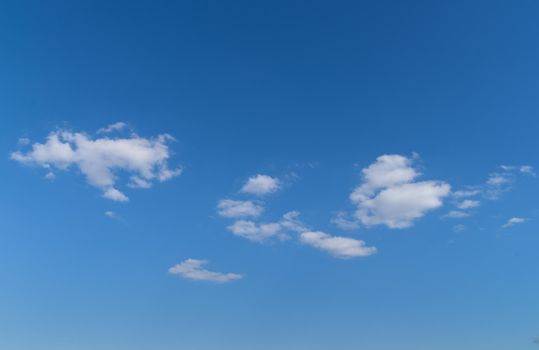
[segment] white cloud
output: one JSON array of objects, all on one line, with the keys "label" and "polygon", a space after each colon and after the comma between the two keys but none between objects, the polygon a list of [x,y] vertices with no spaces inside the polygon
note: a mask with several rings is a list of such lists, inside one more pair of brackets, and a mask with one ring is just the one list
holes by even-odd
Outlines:
[{"label": "white cloud", "polygon": [[282,227],[280,223],[266,223],[258,224],[252,221],[246,220],[238,220],[231,225],[227,227],[229,231],[238,236],[240,236],[253,241],[261,242],[269,238],[274,237],[280,235],[283,239],[282,231]]},{"label": "white cloud", "polygon": [[486,182],[483,195],[490,200],[495,200],[499,198],[502,193],[508,191],[512,181],[510,172],[506,172],[501,174],[497,173],[490,174]]},{"label": "white cloud", "polygon": [[122,122],[118,122],[113,124],[112,124],[107,127],[99,129],[97,132],[98,133],[109,133],[115,131],[120,131],[126,128],[127,126],[127,124]]},{"label": "white cloud", "polygon": [[280,180],[271,176],[258,174],[258,175],[249,178],[242,188],[240,192],[252,194],[259,196],[275,192],[280,189],[281,185]]},{"label": "white cloud", "polygon": [[331,222],[341,229],[346,230],[353,230],[359,228],[360,224],[358,220],[355,218],[350,218],[350,215],[346,212],[341,211],[336,213],[335,213],[334,217],[331,220]]},{"label": "white cloud", "polygon": [[524,218],[514,217],[512,218],[510,218],[503,226],[502,224],[502,228],[507,228],[515,225],[518,224],[526,222],[529,219]]},{"label": "white cloud", "polygon": [[116,217],[116,213],[112,211],[106,211],[105,210],[104,215],[111,218],[115,218]]},{"label": "white cloud", "polygon": [[420,173],[412,167],[412,159],[399,155],[381,155],[373,164],[362,170],[363,181],[353,192],[350,197],[357,206],[356,216],[362,224],[367,226],[383,224],[391,228],[405,228],[413,225],[414,220],[422,217],[429,211],[442,206],[442,199],[450,193],[450,187],[447,183],[438,181],[430,181],[414,182]]},{"label": "white cloud", "polygon": [[224,199],[219,201],[217,206],[219,215],[225,217],[231,218],[246,217],[256,217],[260,215],[264,210],[262,206],[255,203],[251,201],[239,201],[228,199]]},{"label": "white cloud", "polygon": [[467,199],[457,204],[457,207],[462,210],[474,208],[480,205],[480,202],[476,200],[471,200]]},{"label": "white cloud", "polygon": [[128,184],[129,187],[134,188],[141,188],[145,189],[150,188],[152,187],[152,183],[149,181],[142,178],[138,176],[133,176],[130,178],[130,182]]},{"label": "white cloud", "polygon": [[281,239],[285,239],[289,238],[288,233],[289,232],[301,233],[310,229],[298,219],[300,213],[296,211],[292,211],[284,214],[279,222],[261,223],[260,224],[250,220],[239,220],[227,227],[229,231],[238,236],[246,238],[252,241],[261,242],[274,237],[277,237]]},{"label": "white cloud", "polygon": [[169,268],[168,272],[171,274],[178,275],[184,278],[194,280],[203,281],[207,281],[219,283],[224,283],[234,281],[243,278],[243,275],[234,273],[223,273],[210,271],[203,268],[204,265],[208,263],[208,262],[204,260],[190,259],[186,259],[186,260],[170,268]]},{"label": "white cloud", "polygon": [[467,212],[455,210],[452,210],[442,217],[447,218],[451,218],[456,219],[461,218],[465,218],[470,216],[471,215]]},{"label": "white cloud", "polygon": [[129,200],[127,196],[118,190],[114,188],[110,188],[106,189],[102,196],[107,199],[120,202],[128,202]]},{"label": "white cloud", "polygon": [[529,165],[523,165],[519,167],[520,172],[531,175],[535,176],[535,173],[533,167]]},{"label": "white cloud", "polygon": [[56,177],[56,175],[52,172],[49,171],[44,177],[46,179],[51,181],[55,179]]},{"label": "white cloud", "polygon": [[77,167],[90,184],[101,189],[105,198],[124,202],[128,200],[127,196],[115,187],[119,173],[131,173],[130,187],[149,188],[153,181],[164,181],[180,174],[182,169],[169,169],[167,162],[171,154],[168,144],[173,138],[168,135],[162,135],[152,138],[145,138],[135,135],[125,138],[118,137],[114,138],[105,137],[92,139],[88,134],[66,131],[57,131],[49,134],[45,143],[34,143],[28,152],[19,151],[11,153],[11,159],[24,164],[41,166],[50,172],[51,167],[61,170],[68,170],[72,167]]},{"label": "white cloud", "polygon": [[376,253],[377,249],[373,247],[366,246],[364,241],[350,238],[336,236],[332,236],[323,232],[317,231],[308,231],[300,234],[300,241],[304,244],[309,245],[318,249],[323,250],[338,258],[343,258],[364,257]]},{"label": "white cloud", "polygon": [[460,190],[458,191],[452,192],[452,196],[457,197],[455,198],[470,197],[475,196],[481,193],[480,192],[479,190]]},{"label": "white cloud", "polygon": [[489,185],[496,186],[500,186],[509,182],[510,180],[506,176],[498,174],[492,174],[487,180],[487,184]]},{"label": "white cloud", "polygon": [[31,142],[29,138],[23,137],[18,139],[18,144],[22,146],[26,146],[27,145],[31,143],[29,142]]},{"label": "white cloud", "polygon": [[309,228],[302,223],[298,218],[300,214],[298,211],[292,211],[284,214],[280,222],[280,225],[285,229],[293,232],[300,233],[309,230]]},{"label": "white cloud", "polygon": [[468,228],[464,225],[460,224],[453,226],[452,231],[458,233],[466,230]]}]

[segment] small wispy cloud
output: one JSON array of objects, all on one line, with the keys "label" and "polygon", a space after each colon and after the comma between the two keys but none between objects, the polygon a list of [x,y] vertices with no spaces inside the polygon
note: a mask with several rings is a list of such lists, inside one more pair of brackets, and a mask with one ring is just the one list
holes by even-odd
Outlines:
[{"label": "small wispy cloud", "polygon": [[502,225],[502,228],[507,228],[527,221],[529,220],[525,218],[515,217],[511,217],[506,223]]},{"label": "small wispy cloud", "polygon": [[115,218],[117,216],[115,212],[111,211],[106,211],[105,210],[104,215],[110,218]]},{"label": "small wispy cloud", "polygon": [[367,246],[364,241],[356,239],[337,236],[332,236],[326,233],[319,231],[308,231],[300,234],[300,240],[303,244],[311,246],[321,250],[323,250],[338,258],[343,258],[364,257],[372,255],[377,252],[377,248]]},{"label": "small wispy cloud", "polygon": [[480,201],[476,200],[473,200],[467,199],[457,204],[457,208],[464,210],[474,208],[479,206],[480,205]]},{"label": "small wispy cloud", "polygon": [[298,218],[300,213],[296,211],[292,211],[284,214],[279,221],[266,223],[260,223],[250,220],[237,220],[226,228],[235,235],[257,242],[262,242],[271,238],[276,237],[282,240],[285,240],[289,238],[289,233],[299,233],[309,230]]},{"label": "small wispy cloud", "polygon": [[343,230],[354,230],[360,227],[360,224],[358,219],[353,217],[349,214],[347,212],[339,211],[339,212],[335,213],[331,221],[334,224],[338,227]]},{"label": "small wispy cloud", "polygon": [[246,217],[258,217],[264,211],[264,207],[251,201],[241,201],[228,199],[224,199],[219,201],[217,206],[218,210],[218,214],[223,217],[231,218]]},{"label": "small wispy cloud", "polygon": [[467,212],[458,210],[452,210],[443,216],[441,217],[444,218],[457,219],[466,218],[470,216],[471,214]]},{"label": "small wispy cloud", "polygon": [[105,133],[109,133],[115,131],[120,131],[128,127],[128,126],[126,123],[122,122],[116,122],[104,128],[101,128],[97,130],[97,133],[100,134]]},{"label": "small wispy cloud", "polygon": [[529,165],[523,165],[519,167],[520,172],[530,175],[535,176],[536,174],[533,167]]},{"label": "small wispy cloud", "polygon": [[282,226],[278,223],[262,223],[260,224],[253,221],[247,220],[239,220],[230,225],[226,228],[235,235],[248,239],[252,241],[260,242],[272,237],[280,235],[284,238],[281,234],[282,234]]},{"label": "small wispy cloud", "polygon": [[29,138],[23,137],[21,138],[19,138],[17,143],[19,143],[17,144],[21,146],[25,146],[29,144],[30,144],[31,140]]},{"label": "small wispy cloud", "polygon": [[452,231],[453,229],[453,232],[457,233],[465,231],[468,228],[464,225],[460,224],[453,226]]},{"label": "small wispy cloud", "polygon": [[457,198],[468,197],[470,197],[475,196],[480,194],[480,190],[476,189],[472,189],[474,190],[459,190],[451,193],[451,195]]},{"label": "small wispy cloud", "polygon": [[221,273],[207,270],[203,266],[209,262],[205,260],[191,259],[186,259],[186,260],[168,269],[169,274],[177,275],[187,279],[202,281],[206,281],[218,283],[225,283],[241,279],[245,276],[241,274],[233,273]]}]

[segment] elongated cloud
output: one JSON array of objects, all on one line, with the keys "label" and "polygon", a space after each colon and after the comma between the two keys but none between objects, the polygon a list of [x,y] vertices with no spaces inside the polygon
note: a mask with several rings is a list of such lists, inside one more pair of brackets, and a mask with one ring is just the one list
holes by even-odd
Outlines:
[{"label": "elongated cloud", "polygon": [[514,218],[510,218],[503,226],[502,224],[502,228],[506,228],[522,223],[526,222],[529,219],[517,217],[512,217]]},{"label": "elongated cloud", "polygon": [[275,192],[280,189],[281,185],[280,180],[276,178],[266,175],[262,175],[260,174],[249,178],[242,188],[240,192],[252,194],[260,196]]},{"label": "elongated cloud", "polygon": [[479,206],[480,204],[480,202],[476,200],[467,199],[457,204],[457,208],[464,210],[474,208]]},{"label": "elongated cloud", "polygon": [[365,242],[361,240],[337,236],[332,236],[326,233],[318,231],[308,231],[300,234],[300,241],[304,244],[323,250],[338,258],[366,257],[376,253],[377,249],[373,247],[366,246]]},{"label": "elongated cloud", "polygon": [[184,278],[193,280],[202,281],[207,281],[219,283],[225,283],[241,279],[244,275],[233,273],[223,273],[210,271],[202,267],[209,262],[205,260],[190,259],[186,259],[186,260],[170,268],[169,268],[168,272],[171,274],[178,275]]},{"label": "elongated cloud", "polygon": [[422,217],[429,211],[440,207],[443,203],[442,199],[450,194],[450,187],[447,183],[439,181],[423,181],[417,182],[416,178],[421,174],[412,166],[412,159],[399,155],[381,155],[373,164],[362,170],[363,179],[361,184],[352,192],[350,199],[358,206],[354,216],[365,226],[380,225],[385,225],[391,228],[405,228],[413,225],[414,221]]},{"label": "elongated cloud", "polygon": [[229,218],[248,217],[256,217],[260,215],[264,210],[262,206],[251,201],[240,201],[228,199],[220,200],[217,206],[219,215],[225,217]]},{"label": "elongated cloud", "polygon": [[280,223],[263,223],[259,224],[255,222],[247,220],[240,220],[235,222],[231,225],[227,227],[229,231],[238,236],[254,241],[260,242],[272,237],[280,235],[282,232],[282,228]]},{"label": "elongated cloud", "polygon": [[300,233],[309,230],[298,218],[300,213],[296,211],[292,211],[284,214],[280,220],[276,222],[264,223],[259,223],[249,220],[239,220],[228,226],[227,229],[235,235],[242,237],[255,242],[261,242],[276,237],[283,239],[289,238],[288,232]]},{"label": "elongated cloud", "polygon": [[360,227],[360,223],[358,219],[354,217],[353,216],[352,218],[350,214],[346,212],[341,211],[336,213],[335,214],[331,220],[331,222],[341,229],[346,230],[354,230]]},{"label": "elongated cloud", "polygon": [[[128,197],[116,187],[119,173],[125,173],[130,176],[129,187],[148,188],[156,181],[163,182],[181,174],[181,168],[170,169],[167,162],[171,154],[168,144],[173,138],[165,134],[150,138],[145,138],[135,135],[111,138],[107,137],[94,138],[84,133],[61,130],[50,133],[44,143],[34,143],[29,151],[19,151],[11,153],[11,159],[24,164],[40,166],[46,169],[49,177],[54,178],[54,170],[66,171],[76,167],[86,178],[89,184],[102,190],[104,197],[111,200],[123,202],[128,201]],[[123,128],[117,123],[104,129],[103,133]]]},{"label": "elongated cloud", "polygon": [[128,127],[128,126],[126,123],[122,122],[119,122],[112,124],[107,127],[103,128],[101,128],[96,132],[99,133],[110,133],[116,131],[120,131]]}]

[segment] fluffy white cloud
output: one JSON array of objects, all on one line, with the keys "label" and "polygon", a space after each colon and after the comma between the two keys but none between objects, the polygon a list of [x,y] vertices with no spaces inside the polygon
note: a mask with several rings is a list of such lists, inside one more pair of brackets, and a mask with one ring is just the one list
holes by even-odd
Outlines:
[{"label": "fluffy white cloud", "polygon": [[415,220],[423,216],[430,210],[436,209],[443,204],[442,199],[450,193],[450,186],[444,182],[436,181],[428,181],[416,182],[415,180],[420,174],[412,165],[412,159],[399,155],[381,155],[373,164],[362,170],[363,182],[352,192],[350,199],[358,206],[355,216],[363,224],[367,226],[383,224],[391,228],[403,228],[411,226]]},{"label": "fluffy white cloud", "polygon": [[66,170],[76,166],[91,185],[100,188],[103,192],[103,197],[113,200],[123,202],[128,200],[127,196],[115,187],[119,173],[131,174],[130,187],[149,188],[153,181],[164,181],[180,174],[182,169],[170,169],[167,163],[171,153],[167,144],[173,139],[168,135],[162,135],[152,138],[145,138],[135,135],[124,138],[118,137],[114,138],[104,137],[94,139],[87,134],[67,131],[57,131],[49,134],[44,143],[36,143],[26,152],[19,151],[11,153],[11,159],[24,164],[41,166],[51,174],[53,169]]},{"label": "fluffy white cloud", "polygon": [[104,215],[111,218],[115,218],[116,217],[116,213],[112,211],[106,211],[105,210]]},{"label": "fluffy white cloud", "polygon": [[249,178],[242,188],[240,192],[252,194],[259,196],[275,192],[280,189],[281,185],[280,180],[271,176],[258,174],[258,175]]},{"label": "fluffy white cloud", "polygon": [[457,204],[457,207],[462,210],[474,208],[480,205],[480,202],[476,200],[473,200],[467,199]]},{"label": "fluffy white cloud", "polygon": [[186,260],[170,268],[169,268],[168,272],[171,274],[178,275],[184,278],[194,280],[203,281],[207,281],[219,283],[224,283],[234,281],[243,278],[243,275],[234,273],[223,273],[210,271],[203,268],[204,265],[208,263],[208,262],[204,260],[190,259],[186,259]]},{"label": "fluffy white cloud", "polygon": [[343,258],[364,257],[376,253],[377,249],[373,247],[366,246],[365,242],[361,240],[336,236],[332,236],[326,233],[318,231],[308,231],[300,234],[300,241],[304,244],[323,250],[338,258]]},{"label": "fluffy white cloud", "polygon": [[381,155],[373,164],[362,170],[363,181],[352,193],[350,198],[357,206],[356,216],[362,224],[367,226],[383,224],[391,228],[405,228],[411,226],[415,220],[424,216],[426,212],[442,206],[442,199],[450,193],[450,186],[444,182],[436,181],[428,181],[416,182],[415,179],[421,174],[412,167],[412,159],[399,155]]},{"label": "fluffy white cloud", "polygon": [[219,201],[217,206],[219,215],[225,217],[231,218],[246,217],[256,217],[260,215],[264,210],[262,206],[255,203],[251,201],[239,201],[228,199],[224,199]]},{"label": "fluffy white cloud", "polygon": [[507,228],[527,221],[529,219],[517,217],[512,217],[514,218],[510,218],[503,226],[502,224],[502,228]]}]

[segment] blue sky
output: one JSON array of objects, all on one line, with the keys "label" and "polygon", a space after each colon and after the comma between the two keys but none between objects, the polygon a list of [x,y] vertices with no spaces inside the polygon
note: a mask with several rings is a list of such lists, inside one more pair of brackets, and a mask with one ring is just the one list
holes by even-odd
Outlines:
[{"label": "blue sky", "polygon": [[120,1],[68,2],[6,1],[0,4],[0,118],[1,174],[0,201],[0,349],[126,349],[263,349],[430,349],[535,349],[539,340],[539,287],[537,158],[539,117],[539,4],[534,1],[375,1],[281,1],[263,2],[241,1]]}]

